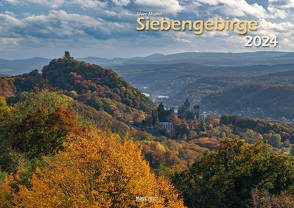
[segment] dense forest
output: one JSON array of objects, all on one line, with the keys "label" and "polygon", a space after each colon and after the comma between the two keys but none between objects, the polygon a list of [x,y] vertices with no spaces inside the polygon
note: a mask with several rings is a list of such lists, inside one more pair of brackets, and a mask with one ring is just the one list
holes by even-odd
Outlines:
[{"label": "dense forest", "polygon": [[269,119],[277,119],[281,120],[286,119],[290,121],[294,119],[293,96],[294,89],[294,85],[290,84],[265,84],[245,84],[228,89],[215,94],[212,94],[202,99],[201,103],[206,106],[204,107],[209,110],[213,109],[218,112],[224,114],[228,114],[245,115],[253,117],[257,117]]},{"label": "dense forest", "polygon": [[[35,70],[30,73],[11,77],[0,78],[0,207],[109,207],[115,208],[132,207],[189,207],[193,208],[218,207],[294,207],[294,165],[292,155],[294,155],[294,124],[236,116],[223,116],[217,119],[211,115],[197,119],[179,116],[173,109],[168,109],[162,104],[156,106],[146,97],[110,69],[78,61],[70,57],[53,60],[39,72]],[[171,128],[163,128],[161,124],[170,124]]]}]

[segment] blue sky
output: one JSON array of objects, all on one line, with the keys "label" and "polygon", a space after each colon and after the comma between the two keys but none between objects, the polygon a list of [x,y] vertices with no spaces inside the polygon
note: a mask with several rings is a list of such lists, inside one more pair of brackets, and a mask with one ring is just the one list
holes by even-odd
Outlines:
[{"label": "blue sky", "polygon": [[49,58],[62,56],[64,50],[70,50],[74,57],[96,56],[105,58],[143,56],[155,53],[172,53],[188,51],[223,51],[232,52],[255,51],[255,48],[244,48],[246,38],[231,32],[206,32],[201,36],[197,36],[190,32],[177,32],[173,31],[165,32],[136,32],[138,11],[151,11],[169,19],[205,19],[217,17],[227,17],[239,19],[256,20],[260,22],[259,29],[251,35],[258,35],[279,36],[279,47],[270,50],[294,51],[294,0],[0,0],[0,58],[6,58],[51,57]]}]

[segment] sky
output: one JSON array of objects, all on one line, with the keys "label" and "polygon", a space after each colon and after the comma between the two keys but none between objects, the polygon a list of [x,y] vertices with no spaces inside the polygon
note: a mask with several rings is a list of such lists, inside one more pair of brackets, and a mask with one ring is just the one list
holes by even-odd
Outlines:
[{"label": "sky", "polygon": [[[264,50],[294,51],[294,0],[0,0],[0,58],[17,59],[33,57],[45,57],[50,58],[62,56],[65,50],[69,50],[74,57],[100,57],[105,58],[124,57],[145,56],[155,53],[169,54],[189,51],[202,52],[236,52]],[[166,32],[136,31],[138,14],[143,12],[150,12],[171,20],[200,19],[204,20],[217,17],[223,18],[228,17],[239,20],[257,20],[260,24],[257,31],[248,35],[257,35],[278,36],[279,46],[275,48],[244,48],[246,38],[233,32],[205,32],[200,36],[195,35],[190,31],[170,31]]]}]

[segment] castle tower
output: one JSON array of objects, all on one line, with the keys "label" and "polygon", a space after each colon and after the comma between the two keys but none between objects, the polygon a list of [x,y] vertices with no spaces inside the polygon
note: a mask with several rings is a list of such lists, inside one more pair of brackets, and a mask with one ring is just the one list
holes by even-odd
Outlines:
[{"label": "castle tower", "polygon": [[184,104],[184,111],[186,112],[190,111],[190,103],[188,99],[189,98],[187,98]]},{"label": "castle tower", "polygon": [[70,52],[69,51],[65,51],[65,53],[64,57],[67,58],[72,58],[70,56]]},{"label": "castle tower", "polygon": [[194,112],[194,120],[195,120],[199,121],[200,117],[200,109],[199,105],[195,105],[193,108]]}]

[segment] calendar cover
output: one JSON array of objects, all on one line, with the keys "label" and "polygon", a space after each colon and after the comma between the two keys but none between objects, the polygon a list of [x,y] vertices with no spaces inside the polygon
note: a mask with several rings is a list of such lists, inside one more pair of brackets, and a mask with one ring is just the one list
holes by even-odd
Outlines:
[{"label": "calendar cover", "polygon": [[0,208],[185,208],[269,208],[294,207],[294,0],[0,0]]}]

